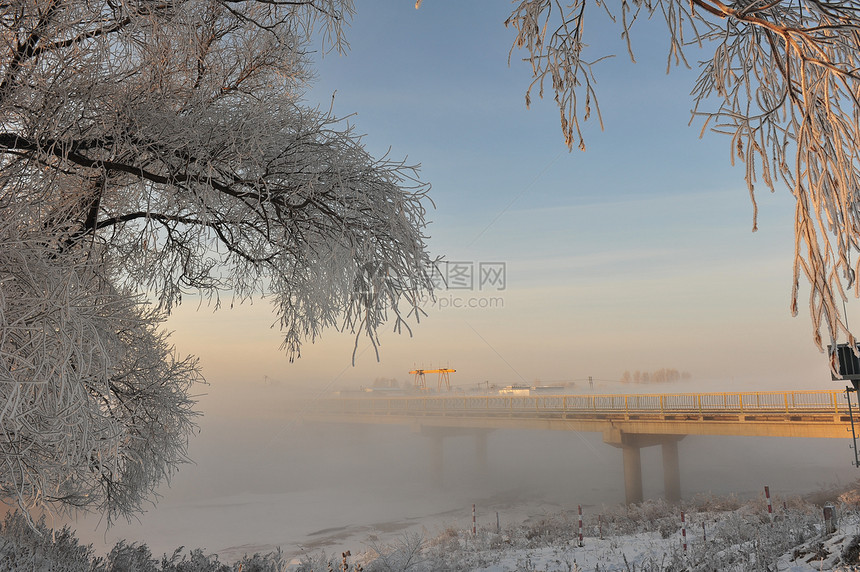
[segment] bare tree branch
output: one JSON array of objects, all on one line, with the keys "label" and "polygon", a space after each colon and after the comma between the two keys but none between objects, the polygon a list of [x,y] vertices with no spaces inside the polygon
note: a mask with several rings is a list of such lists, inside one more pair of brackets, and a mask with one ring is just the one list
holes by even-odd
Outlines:
[{"label": "bare tree branch", "polygon": [[[794,278],[790,311],[797,312],[801,274],[810,286],[809,304],[814,342],[822,351],[825,336],[832,345],[840,339],[856,343],[843,314],[842,303],[849,288],[860,295],[857,278],[860,237],[860,202],[856,196],[860,187],[860,4],[854,2],[747,0],[727,4],[717,0],[645,0],[631,4],[649,16],[663,14],[670,42],[669,62],[686,62],[685,49],[713,52],[702,58],[701,73],[692,91],[695,102],[694,118],[703,119],[703,127],[729,136],[733,156],[745,165],[745,180],[754,206],[752,229],[756,230],[755,184],[760,181],[773,192],[780,180],[796,199]],[[569,148],[576,142],[584,150],[580,123],[588,119],[592,105],[597,108],[593,66],[584,59],[587,8],[602,7],[615,22],[615,12],[622,13],[622,35],[629,41],[631,3],[624,0],[613,5],[580,0],[570,5],[548,0],[522,0],[506,23],[518,30],[513,48],[525,48],[534,73],[530,89],[549,76],[561,114],[562,133]],[[585,95],[585,105],[576,97]]]},{"label": "bare tree branch", "polygon": [[0,13],[0,494],[27,506],[60,504],[105,510],[110,518],[136,512],[183,460],[194,417],[188,389],[201,378],[197,360],[177,358],[158,325],[187,292],[198,292],[216,301],[223,292],[241,300],[263,295],[273,302],[288,357],[298,357],[302,344],[332,326],[378,342],[377,329],[390,320],[398,330],[432,291],[424,232],[428,187],[407,162],[370,156],[348,123],[301,101],[312,75],[307,55],[317,40],[335,49],[347,48],[342,31],[353,10],[350,0],[13,0]]}]

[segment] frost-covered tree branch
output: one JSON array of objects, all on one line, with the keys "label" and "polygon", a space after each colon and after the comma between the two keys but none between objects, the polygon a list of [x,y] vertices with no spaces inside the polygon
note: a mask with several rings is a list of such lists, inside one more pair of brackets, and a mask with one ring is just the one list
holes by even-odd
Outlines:
[{"label": "frost-covered tree branch", "polygon": [[189,390],[201,378],[195,358],[178,358],[165,335],[157,330],[164,316],[147,310],[134,293],[115,290],[101,273],[101,266],[79,252],[57,255],[57,243],[46,243],[41,229],[30,233],[5,221],[0,227],[0,467],[0,494],[26,508],[49,503],[102,509],[110,519],[139,510],[143,501],[154,496],[156,486],[185,461],[185,451],[194,416]]},{"label": "frost-covered tree branch", "polygon": [[[2,347],[5,371],[0,370],[0,430],[5,432],[6,473],[0,472],[0,492],[29,501],[95,506],[119,513],[135,510],[184,456],[183,440],[193,423],[187,389],[200,375],[195,361],[178,359],[156,327],[187,292],[201,293],[217,304],[221,295],[240,300],[260,295],[272,299],[290,359],[299,356],[302,343],[332,326],[377,340],[377,330],[390,319],[397,330],[432,289],[424,232],[427,185],[419,180],[415,166],[388,157],[372,158],[348,123],[302,101],[311,73],[307,53],[320,35],[324,49],[346,49],[342,27],[353,11],[349,0],[11,0],[0,12],[0,255],[0,295],[6,304]],[[28,341],[37,334],[57,342]],[[148,311],[141,294],[156,302]],[[49,305],[31,316],[25,311]]]},{"label": "frost-covered tree branch", "polygon": [[841,338],[856,343],[840,308],[849,288],[860,294],[857,278],[860,231],[860,57],[860,2],[844,2],[755,0],[725,3],[714,0],[644,0],[609,3],[578,0],[570,4],[551,0],[523,0],[506,23],[518,32],[512,49],[525,48],[534,76],[526,98],[536,87],[540,96],[549,81],[561,114],[561,125],[567,146],[586,147],[580,127],[598,109],[593,64],[607,54],[588,54],[586,18],[602,11],[618,24],[631,58],[634,53],[628,34],[638,18],[663,17],[669,41],[668,67],[687,63],[685,50],[703,54],[700,75],[693,91],[696,117],[703,120],[703,128],[729,135],[733,157],[746,164],[746,182],[755,208],[755,186],[759,181],[772,191],[779,180],[791,190],[796,200],[796,243],[791,310],[796,315],[801,274],[810,284],[809,304],[815,344],[822,349],[825,335],[832,344]]}]

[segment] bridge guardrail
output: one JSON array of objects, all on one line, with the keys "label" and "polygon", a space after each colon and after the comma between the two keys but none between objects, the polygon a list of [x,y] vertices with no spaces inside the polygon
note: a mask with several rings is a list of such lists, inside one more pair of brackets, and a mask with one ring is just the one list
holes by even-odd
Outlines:
[{"label": "bridge guardrail", "polygon": [[617,413],[773,413],[811,412],[834,413],[847,413],[848,402],[845,392],[840,390],[820,391],[650,394],[542,395],[534,396],[468,395],[446,395],[337,397],[318,401],[317,406],[322,409],[334,409],[346,412],[393,413],[417,414],[447,412],[482,412],[486,413],[536,411],[571,413],[584,412]]}]

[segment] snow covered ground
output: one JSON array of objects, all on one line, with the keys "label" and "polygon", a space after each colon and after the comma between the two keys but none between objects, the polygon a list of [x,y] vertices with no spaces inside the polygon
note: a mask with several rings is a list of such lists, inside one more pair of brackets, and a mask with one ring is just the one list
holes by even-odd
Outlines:
[{"label": "snow covered ground", "polygon": [[[495,515],[476,511],[475,525],[458,510],[434,518],[387,524],[383,526],[317,531],[317,546],[306,545],[299,555],[282,551],[250,550],[237,560],[214,556],[210,551],[186,550],[172,551],[164,558],[132,538],[118,543],[104,560],[90,547],[82,547],[67,531],[51,531],[40,522],[35,531],[19,513],[6,515],[0,536],[0,568],[11,571],[68,572],[99,570],[130,572],[409,572],[461,571],[476,572],[620,572],[767,571],[860,570],[860,490],[856,487],[837,498],[832,530],[828,531],[821,504],[824,494],[815,499],[775,498],[772,514],[763,498],[741,501],[734,497],[698,496],[677,506],[654,500],[631,506],[620,505],[583,507],[581,526],[578,510],[542,511],[497,526]],[[241,548],[266,548],[260,545]]]},{"label": "snow covered ground", "polygon": [[[836,533],[826,534],[821,507],[796,499],[777,502],[772,516],[762,499],[741,503],[734,499],[700,498],[681,507],[651,501],[632,508],[591,509],[584,512],[583,537],[580,545],[578,515],[571,511],[533,515],[497,530],[492,517],[473,534],[470,527],[401,531],[396,534],[371,533],[349,551],[348,570],[385,571],[417,571],[458,570],[475,572],[560,571],[572,572],[725,570],[742,572],[756,570],[802,572],[822,570],[860,570],[860,513],[855,505],[841,504],[836,509]],[[342,553],[320,551],[291,561],[288,570],[311,572],[343,568]],[[680,513],[686,511],[683,526]]]},{"label": "snow covered ground", "polygon": [[[315,524],[331,520],[337,504],[320,497],[319,514],[309,520],[287,517],[273,520],[292,499],[276,499],[270,495],[241,495],[219,505],[206,501],[195,509],[190,504],[164,512],[167,527],[161,534],[174,534],[174,540],[207,536],[182,528],[206,516],[215,520],[225,531],[213,541],[228,547],[213,551],[204,544],[184,544],[189,548],[204,547],[202,554],[213,555],[205,562],[165,571],[224,572],[215,562],[234,563],[229,570],[241,571],[240,560],[257,572],[407,572],[463,571],[476,572],[574,572],[767,571],[860,570],[860,483],[837,492],[821,492],[814,499],[774,495],[771,512],[762,494],[752,498],[699,494],[676,506],[657,500],[629,506],[618,504],[582,506],[582,527],[577,506],[560,507],[516,491],[484,498],[476,506],[473,532],[472,509],[450,497],[451,504],[439,503],[433,511],[400,518],[381,518],[408,507],[400,502],[380,502],[377,511],[356,510],[345,496],[339,517],[342,526],[315,528]],[[834,531],[827,533],[822,505],[834,500]],[[152,567],[142,569],[157,571],[162,549],[151,543]],[[20,544],[24,549],[11,552],[29,554],[27,546],[53,538],[46,534]],[[226,515],[239,515],[244,510],[249,517],[233,523]],[[126,545],[143,541],[133,536],[126,538]],[[255,542],[229,542],[233,539],[254,538]],[[172,554],[179,542],[174,542],[166,554]],[[29,527],[21,523],[25,538]]]}]

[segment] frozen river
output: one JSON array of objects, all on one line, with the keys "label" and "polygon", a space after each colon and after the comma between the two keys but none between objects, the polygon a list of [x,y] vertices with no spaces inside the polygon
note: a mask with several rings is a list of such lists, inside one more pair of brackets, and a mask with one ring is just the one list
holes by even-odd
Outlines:
[{"label": "frozen river", "polygon": [[[481,474],[474,460],[474,441],[467,437],[445,439],[445,484],[440,488],[431,484],[427,439],[403,427],[351,427],[288,424],[262,417],[203,423],[201,433],[193,440],[190,453],[196,463],[183,467],[156,507],[150,507],[138,522],[120,523],[106,531],[94,515],[73,522],[80,538],[102,552],[120,539],[147,543],[156,557],[180,546],[203,548],[228,560],[245,553],[266,552],[280,546],[288,555],[317,550],[364,549],[370,536],[393,537],[405,531],[425,529],[432,534],[449,526],[470,527],[472,502],[478,505],[479,521],[495,523],[495,512],[507,523],[543,512],[623,502],[624,494],[621,451],[602,443],[600,434],[500,430],[489,434],[489,472]],[[764,484],[780,495],[798,494],[857,479],[846,440],[815,440],[770,438],[689,436],[679,444],[683,496],[709,492],[750,497],[761,494]],[[659,446],[642,450],[645,498],[656,498],[662,495],[662,470]]]}]

